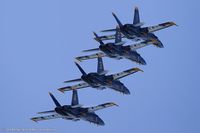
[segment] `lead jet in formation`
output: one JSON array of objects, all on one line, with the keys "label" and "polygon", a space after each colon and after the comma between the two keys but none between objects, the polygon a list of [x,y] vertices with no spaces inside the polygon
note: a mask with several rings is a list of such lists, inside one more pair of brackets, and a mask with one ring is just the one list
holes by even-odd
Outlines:
[{"label": "lead jet in formation", "polygon": [[101,57],[98,57],[98,61],[97,72],[89,73],[87,74],[81,67],[78,63],[75,63],[78,68],[81,72],[82,74],[81,78],[76,79],[67,81],[65,81],[65,83],[74,82],[78,82],[83,81],[83,82],[76,85],[72,86],[63,87],[58,89],[59,91],[63,92],[71,90],[84,88],[89,87],[95,88],[101,90],[108,88],[112,89],[116,91],[120,92],[124,94],[130,94],[130,92],[125,86],[122,82],[121,82],[118,80],[124,77],[142,70],[141,70],[138,68],[134,68],[118,73],[110,75],[106,75],[107,73],[108,72],[104,70],[103,61]]},{"label": "lead jet in formation", "polygon": [[85,52],[100,51],[102,51],[97,53],[85,56],[76,57],[75,59],[79,61],[90,59],[92,59],[100,57],[108,57],[116,59],[124,59],[122,58],[128,59],[137,63],[144,65],[146,65],[146,63],[145,61],[136,50],[143,47],[147,46],[147,45],[155,43],[155,42],[149,40],[138,43],[132,45],[128,45],[124,46],[125,41],[124,43],[122,40],[122,39],[119,27],[117,25],[115,36],[115,42],[113,43],[106,43],[106,44],[100,39],[96,33],[94,33],[96,39],[100,44],[99,48],[96,48],[82,51]]},{"label": "lead jet in formation", "polygon": [[37,114],[49,114],[49,115],[38,117],[34,117],[30,119],[36,122],[44,120],[47,120],[60,118],[68,120],[76,121],[83,120],[99,125],[105,125],[104,121],[96,114],[95,115],[95,111],[97,111],[108,107],[115,106],[119,106],[112,102],[105,103],[97,106],[89,107],[81,107],[84,105],[80,105],[79,102],[78,97],[77,90],[73,90],[71,105],[63,105],[63,107],[51,93],[49,93],[49,94],[56,106],[55,109],[48,111],[40,112]]},{"label": "lead jet in formation", "polygon": [[[125,37],[125,38],[137,41],[140,40],[153,40],[155,41],[154,45],[161,48],[164,47],[162,43],[158,38],[153,32],[166,28],[177,24],[173,23],[175,22],[167,22],[159,24],[154,26],[146,27],[140,27],[145,23],[140,22],[139,10],[136,6],[135,10],[133,22],[132,24],[122,24],[121,22],[115,14],[113,12],[112,14],[117,22],[119,26],[121,32],[123,36],[121,37]],[[101,40],[105,40],[114,39],[115,37],[114,35],[110,35],[108,36],[100,36]],[[107,30],[103,30],[102,32],[111,32],[117,30],[115,29],[111,29]]]}]

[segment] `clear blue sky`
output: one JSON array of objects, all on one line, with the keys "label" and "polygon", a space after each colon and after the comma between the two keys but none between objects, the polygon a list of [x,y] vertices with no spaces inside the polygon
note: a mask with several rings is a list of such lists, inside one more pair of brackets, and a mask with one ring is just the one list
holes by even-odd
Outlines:
[{"label": "clear blue sky", "polygon": [[[157,0],[121,0],[117,2],[114,0],[106,0],[96,1],[88,0],[80,1],[76,0],[72,1],[58,0],[0,0],[0,7],[0,106],[0,128],[54,128],[58,132],[62,133],[71,132],[75,133],[82,132],[93,132],[97,133],[108,132],[122,133],[120,132],[147,133],[200,133],[200,88],[199,84],[200,66],[200,45],[199,28],[200,24],[199,7],[200,4],[198,0],[169,0],[165,1]],[[137,73],[121,80],[131,90],[131,95],[128,96],[120,94],[110,90],[98,91],[90,88],[79,91],[79,95],[80,103],[87,105],[94,105],[106,102],[113,101],[119,104],[119,107],[115,107],[102,110],[96,113],[107,123],[104,127],[98,127],[85,121],[75,122],[60,119],[35,123],[29,120],[30,117],[36,116],[36,112],[54,108],[54,105],[48,94],[50,90],[62,104],[70,104],[71,100],[71,92],[62,94],[56,89],[65,85],[62,81],[80,77],[80,73],[73,63],[74,56],[82,55],[81,50],[97,47],[98,43],[93,40],[92,30],[97,32],[103,29],[112,28],[116,23],[110,12],[114,11],[117,14],[123,23],[132,21],[134,6],[138,6],[140,10],[141,20],[145,22],[146,26],[156,24],[167,21],[175,21],[180,27],[171,27],[156,33],[164,44],[165,48],[161,49],[151,46],[141,49],[138,51],[147,62],[147,66],[141,66],[126,60],[117,61],[108,58],[104,59],[105,68],[112,73],[118,72],[133,67],[139,67],[144,70],[144,73]],[[96,60],[89,60],[81,64],[87,72],[96,71]]]}]

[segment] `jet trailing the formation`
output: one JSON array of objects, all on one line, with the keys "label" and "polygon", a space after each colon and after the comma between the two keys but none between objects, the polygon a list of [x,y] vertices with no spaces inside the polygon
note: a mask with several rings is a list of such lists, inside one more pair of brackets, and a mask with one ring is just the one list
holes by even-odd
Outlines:
[{"label": "jet trailing the formation", "polygon": [[[122,37],[133,40],[137,41],[140,40],[153,40],[154,42],[153,44],[156,46],[161,48],[164,47],[162,43],[158,38],[153,32],[166,28],[177,24],[173,23],[175,22],[167,22],[163,23],[153,26],[145,27],[141,27],[145,24],[141,22],[140,21],[139,11],[137,7],[136,6],[133,21],[133,23],[131,24],[122,24],[122,23],[116,15],[117,14],[113,13],[112,14],[117,22],[118,25],[120,29],[121,34],[122,32]],[[107,40],[114,39],[115,37],[115,35],[109,35],[107,36],[100,36],[101,40]],[[116,31],[116,29],[110,29],[106,30],[101,31],[103,32],[109,32]],[[96,37],[95,39],[97,39]]]},{"label": "jet trailing the formation", "polygon": [[125,42],[122,41],[122,39],[119,27],[117,25],[115,36],[115,42],[113,43],[107,43],[105,44],[95,32],[94,34],[96,38],[96,39],[100,44],[99,48],[96,48],[82,51],[85,52],[100,51],[102,51],[97,53],[85,56],[81,56],[74,58],[79,61],[101,57],[108,57],[116,59],[124,59],[122,58],[128,59],[137,63],[144,65],[146,65],[146,62],[140,55],[136,50],[143,47],[147,46],[150,44],[152,44],[156,42],[151,40],[147,40],[139,43],[137,43],[130,45],[125,45],[124,47]]},{"label": "jet trailing the formation", "polygon": [[30,119],[36,122],[46,120],[61,118],[63,119],[75,121],[84,120],[101,126],[105,125],[104,121],[96,114],[95,115],[95,111],[96,111],[109,107],[114,106],[118,106],[118,105],[112,102],[110,102],[98,105],[99,106],[87,107],[81,107],[84,105],[80,105],[79,102],[78,97],[77,90],[73,90],[71,105],[64,105],[62,106],[53,95],[54,94],[49,93],[49,94],[56,106],[55,109],[48,111],[40,112],[37,114],[49,114],[47,115],[38,117],[34,117]]},{"label": "jet trailing the formation", "polygon": [[108,75],[106,75],[108,71],[105,71],[104,68],[103,61],[101,57],[98,57],[98,61],[97,72],[89,73],[87,74],[81,67],[78,63],[75,63],[78,68],[81,72],[82,74],[81,78],[67,81],[65,81],[65,83],[74,82],[83,82],[76,85],[64,87],[58,89],[59,91],[63,92],[71,90],[79,89],[89,87],[95,88],[101,90],[108,88],[112,89],[116,91],[120,92],[124,94],[130,94],[130,92],[125,85],[121,82],[118,80],[124,77],[142,70],[141,70],[138,68],[133,68],[119,73]]}]

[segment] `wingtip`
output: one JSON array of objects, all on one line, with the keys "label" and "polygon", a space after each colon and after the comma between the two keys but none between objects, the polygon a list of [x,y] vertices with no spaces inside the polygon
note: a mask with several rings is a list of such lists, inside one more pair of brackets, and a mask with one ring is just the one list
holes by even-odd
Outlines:
[{"label": "wingtip", "polygon": [[116,13],[112,12],[112,15],[115,16],[115,14]]},{"label": "wingtip", "polygon": [[36,118],[31,118],[29,119],[37,123],[39,121],[35,120],[35,119]]},{"label": "wingtip", "polygon": [[144,71],[139,68],[133,68],[134,70],[144,72]]},{"label": "wingtip", "polygon": [[80,58],[79,60],[77,56],[74,60],[74,63],[77,64],[81,63],[81,62]]},{"label": "wingtip", "polygon": [[94,36],[97,38],[98,38],[98,37],[97,33],[93,31]]},{"label": "wingtip", "polygon": [[113,102],[110,103],[115,106],[119,106],[119,105]]},{"label": "wingtip", "polygon": [[63,91],[60,87],[59,89],[56,89],[62,93],[64,93],[64,89]]},{"label": "wingtip", "polygon": [[178,26],[175,22],[171,22],[172,25]]},{"label": "wingtip", "polygon": [[178,26],[175,22],[171,21],[165,23],[169,26]]}]

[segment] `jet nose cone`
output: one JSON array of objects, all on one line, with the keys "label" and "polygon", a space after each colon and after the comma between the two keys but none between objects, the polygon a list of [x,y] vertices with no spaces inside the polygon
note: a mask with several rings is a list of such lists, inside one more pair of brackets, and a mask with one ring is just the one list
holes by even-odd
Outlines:
[{"label": "jet nose cone", "polygon": [[141,54],[139,54],[135,51],[131,51],[130,54],[131,55],[127,58],[130,59],[132,61],[133,61],[142,65],[146,65],[146,61],[139,55]]},{"label": "jet nose cone", "polygon": [[146,61],[140,56],[138,59],[138,62],[143,65],[146,65]]},{"label": "jet nose cone", "polygon": [[98,120],[98,125],[104,126],[105,124],[103,120],[101,119]]},{"label": "jet nose cone", "polygon": [[121,85],[119,91],[120,89],[122,93],[128,95],[130,95],[130,92],[128,88],[123,85]]},{"label": "jet nose cone", "polygon": [[130,92],[125,86],[124,91],[123,93],[127,95],[130,95]]},{"label": "jet nose cone", "polygon": [[121,93],[128,95],[130,94],[130,92],[124,85],[124,84],[119,81],[114,81],[114,83],[111,88],[112,89]]},{"label": "jet nose cone", "polygon": [[160,40],[157,40],[157,42],[153,44],[156,46],[160,48],[164,48],[164,46]]},{"label": "jet nose cone", "polygon": [[164,48],[164,45],[160,42],[159,44],[158,42],[158,47],[160,48]]}]

